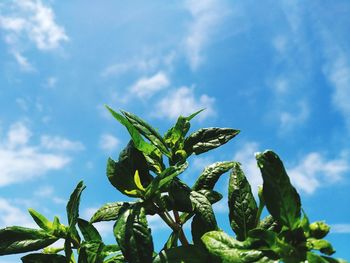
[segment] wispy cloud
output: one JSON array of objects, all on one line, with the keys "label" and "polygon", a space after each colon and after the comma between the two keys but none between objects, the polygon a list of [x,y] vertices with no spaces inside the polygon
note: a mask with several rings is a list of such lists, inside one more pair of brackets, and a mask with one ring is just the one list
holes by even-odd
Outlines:
[{"label": "wispy cloud", "polygon": [[155,94],[157,92],[169,86],[170,82],[168,78],[165,73],[161,71],[150,77],[144,77],[140,79],[134,84],[131,86],[130,91],[133,95],[135,95],[140,98],[148,98]]},{"label": "wispy cloud", "polygon": [[107,152],[110,152],[114,150],[119,146],[120,142],[120,140],[116,137],[110,134],[102,134],[100,138],[100,140],[99,145],[101,149]]},{"label": "wispy cloud", "polygon": [[157,110],[156,117],[165,117],[171,119],[176,119],[180,115],[189,115],[201,109],[207,109],[198,116],[199,119],[204,119],[215,114],[214,106],[215,98],[209,96],[205,94],[201,95],[197,98],[194,93],[194,88],[189,88],[184,86],[172,91],[165,97],[159,101],[156,106]]},{"label": "wispy cloud", "polygon": [[47,50],[54,49],[60,46],[61,42],[69,41],[69,39],[65,32],[64,28],[56,24],[54,12],[51,8],[45,5],[39,0],[28,0],[24,1],[11,1],[5,6],[7,10],[6,15],[2,14],[0,17],[0,27],[7,32],[6,39],[7,43],[18,46],[21,39],[28,39],[33,42],[38,49],[43,50]]},{"label": "wispy cloud", "polygon": [[306,193],[310,194],[314,193],[316,189],[325,185],[330,185],[342,179],[342,175],[349,170],[350,167],[347,161],[344,157],[340,157],[336,159],[327,160],[322,154],[316,152],[312,152],[307,154],[302,158],[298,164],[293,167],[289,168],[288,171],[292,181],[298,189],[302,190]]},{"label": "wispy cloud", "polygon": [[72,141],[66,138],[65,138],[58,136],[43,135],[42,137],[41,135],[41,146],[45,149],[49,150],[64,151],[79,151],[84,150],[84,146],[81,142],[77,141]]},{"label": "wispy cloud", "polygon": [[331,232],[333,233],[346,234],[350,234],[350,223],[346,223],[348,224],[334,224],[330,225],[331,227]]},{"label": "wispy cloud", "polygon": [[220,24],[223,20],[223,18],[227,15],[228,11],[227,7],[224,7],[222,1],[208,0],[200,1],[190,0],[185,1],[185,6],[192,16],[192,21],[189,27],[189,31],[184,41],[185,49],[186,54],[190,65],[193,70],[195,70],[201,65],[204,60],[203,49],[208,45],[215,30]]},{"label": "wispy cloud", "polygon": [[0,198],[0,228],[4,228],[2,227],[17,225],[29,227],[34,227],[34,224],[35,225],[31,219],[31,218],[28,213],[23,212],[23,210],[19,208],[13,203],[6,199],[2,198]]},{"label": "wispy cloud", "polygon": [[61,43],[69,41],[69,39],[63,27],[58,25],[55,20],[55,15],[53,9],[47,5],[43,4],[41,0],[31,0],[19,1],[11,0],[2,5],[0,12],[0,30],[5,31],[4,38],[5,42],[8,44],[11,55],[12,54],[19,65],[21,70],[28,72],[34,72],[35,68],[23,54],[24,50],[28,49],[28,43],[32,43],[38,50],[44,50],[42,51],[52,50],[60,47]]},{"label": "wispy cloud", "polygon": [[[41,176],[50,171],[62,169],[69,163],[71,159],[64,151],[70,149],[72,142],[66,139],[61,138],[60,142],[63,142],[63,147],[56,147],[55,144],[47,144],[31,145],[30,140],[32,133],[23,122],[18,122],[11,125],[6,137],[0,139],[0,143],[1,147],[0,152],[0,167],[1,171],[0,178],[0,186],[4,186],[15,183],[21,183]],[[51,137],[55,139],[59,137]]]},{"label": "wispy cloud", "polygon": [[34,66],[31,64],[30,63],[26,57],[25,57],[20,53],[16,51],[13,51],[12,53],[15,59],[20,67],[21,70],[27,72],[34,72],[35,70]]},{"label": "wispy cloud", "polygon": [[328,58],[323,70],[325,75],[329,81],[334,90],[332,97],[332,101],[335,108],[341,112],[344,117],[347,124],[348,128],[350,128],[350,92],[350,69],[349,56],[344,52],[339,49],[332,52],[330,50],[326,51]]}]

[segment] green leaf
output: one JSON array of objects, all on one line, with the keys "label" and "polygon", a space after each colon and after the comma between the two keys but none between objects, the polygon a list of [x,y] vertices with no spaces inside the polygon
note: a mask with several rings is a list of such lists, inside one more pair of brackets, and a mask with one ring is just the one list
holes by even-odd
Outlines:
[{"label": "green leaf", "polygon": [[85,185],[84,187],[83,181],[80,181],[77,185],[75,189],[71,195],[66,207],[67,214],[68,218],[69,227],[72,228],[74,227],[77,222],[77,220],[79,216],[79,209],[80,199],[82,192],[86,187]]},{"label": "green leaf", "polygon": [[222,195],[222,194],[216,191],[210,190],[202,189],[197,191],[198,192],[205,196],[211,204],[213,204],[221,200],[223,196]]},{"label": "green leaf", "polygon": [[92,223],[103,221],[107,221],[116,220],[123,213],[133,205],[135,203],[127,202],[116,202],[112,203],[108,203],[104,205],[96,211],[90,220],[91,224]]},{"label": "green leaf", "polygon": [[318,239],[311,238],[307,239],[307,246],[309,249],[313,249],[318,250],[323,253],[327,255],[331,255],[336,252],[335,251],[332,246],[328,241],[322,239]]},{"label": "green leaf", "polygon": [[124,257],[121,253],[120,255],[116,255],[103,261],[103,263],[124,263],[126,262]]},{"label": "green leaf", "polygon": [[129,196],[133,197],[137,197],[141,195],[137,190],[135,194],[129,192],[130,191],[139,189],[135,183],[134,177],[136,170],[139,172],[139,176],[141,181],[141,184],[145,187],[149,185],[153,178],[149,173],[148,165],[146,160],[143,154],[137,149],[132,141],[130,141],[125,149],[120,153],[119,158],[117,162],[109,158],[107,164],[107,176],[111,184],[121,192]]},{"label": "green leaf", "polygon": [[66,257],[62,255],[58,254],[49,254],[35,253],[31,253],[33,254],[29,254],[21,258],[22,262],[25,263],[66,263],[67,261]]},{"label": "green leaf", "polygon": [[185,140],[184,144],[184,148],[188,156],[194,153],[197,155],[218,147],[226,143],[238,134],[241,131],[228,128],[205,128],[197,131],[193,133]]},{"label": "green leaf", "polygon": [[212,190],[217,182],[221,175],[225,173],[233,167],[234,163],[235,162],[231,162],[225,161],[227,162],[217,162],[206,167],[201,174],[195,183],[192,188],[193,190],[197,191],[201,189],[205,189]]},{"label": "green leaf", "polygon": [[168,189],[169,197],[172,203],[172,205],[171,209],[174,209],[178,211],[185,212],[192,212],[193,208],[192,203],[190,197],[191,189],[188,185],[183,182],[178,178],[177,178],[173,180]]},{"label": "green leaf", "polygon": [[207,233],[202,236],[202,240],[210,254],[220,258],[223,263],[239,263],[252,262],[256,262],[263,257],[263,252],[251,249],[247,249],[244,247],[244,243],[240,242],[229,236],[225,233],[221,231],[212,231]]},{"label": "green leaf", "polygon": [[115,119],[119,121],[122,125],[126,127],[133,141],[135,146],[138,150],[147,154],[151,154],[156,148],[156,147],[152,145],[147,143],[142,137],[138,131],[126,118],[109,107],[110,106],[105,105]]},{"label": "green leaf", "polygon": [[103,263],[123,263],[127,262],[122,254],[119,254],[108,258],[103,261]]},{"label": "green leaf", "polygon": [[169,130],[167,132],[164,137],[166,143],[174,152],[178,150],[182,150],[184,145],[184,139],[186,135],[190,128],[190,120],[196,116],[198,114],[204,110],[204,109],[198,111],[187,117],[180,116],[177,120],[176,124]]},{"label": "green leaf", "polygon": [[256,154],[256,158],[263,177],[263,194],[266,204],[266,206],[271,215],[283,225],[290,229],[294,229],[298,227],[300,221],[301,211],[301,205],[300,198],[296,190],[292,185],[287,174],[282,162],[276,153],[269,151],[264,151],[266,152]]},{"label": "green leaf", "polygon": [[211,205],[208,199],[203,195],[195,191],[190,192],[190,197],[194,210],[195,214],[196,214],[192,222],[192,235],[194,244],[198,244],[203,234],[209,231],[217,230],[217,224],[213,210]]},{"label": "green leaf", "polygon": [[310,236],[319,239],[324,238],[329,232],[330,231],[330,227],[324,222],[322,221],[318,221],[313,223],[309,225],[310,231]]},{"label": "green leaf", "polygon": [[156,176],[150,185],[146,188],[145,199],[149,198],[155,194],[162,192],[166,187],[170,185],[173,179],[186,170],[188,166],[187,162],[184,163],[179,165],[171,166],[164,170],[160,175]]},{"label": "green leaf", "polygon": [[10,254],[21,253],[41,249],[53,243],[59,239],[42,230],[28,228],[16,226],[8,227],[0,230],[0,255],[5,255]]},{"label": "green leaf", "polygon": [[168,149],[166,143],[162,137],[153,127],[137,116],[131,113],[125,111],[121,111],[128,121],[145,137],[155,146],[163,153],[169,157],[171,156],[171,154]]},{"label": "green leaf", "polygon": [[269,215],[264,218],[264,219],[260,221],[258,227],[262,229],[269,230],[276,232],[279,232],[281,229],[281,227],[275,219],[270,215]]},{"label": "green leaf", "polygon": [[174,247],[169,249],[163,250],[157,255],[153,261],[153,263],[200,263],[211,262],[209,261],[208,260],[208,255],[201,250],[201,249],[194,245],[190,245],[188,246],[184,246]]},{"label": "green leaf", "polygon": [[315,254],[311,252],[307,252],[307,262],[314,263],[328,263],[328,261],[319,255]]},{"label": "green leaf", "polygon": [[28,210],[30,214],[39,227],[48,232],[52,230],[53,227],[52,222],[51,222],[44,216],[38,212],[31,208],[28,209]]},{"label": "green leaf", "polygon": [[98,231],[92,224],[85,220],[80,218],[78,218],[78,225],[81,232],[86,242],[87,241],[102,241],[102,239]]},{"label": "green leaf", "polygon": [[230,175],[228,190],[228,197],[229,215],[230,223],[231,227],[236,234],[237,235],[237,239],[242,241],[246,239],[248,231],[256,227],[256,220],[258,209],[257,205],[251,190],[251,187],[244,174],[241,168],[239,163],[234,163],[234,166]]},{"label": "green leaf", "polygon": [[104,258],[103,252],[104,244],[100,241],[91,241],[87,242],[83,242],[80,248],[79,253],[78,263],[102,263]]},{"label": "green leaf", "polygon": [[136,205],[131,209],[126,210],[119,218],[114,227],[114,234],[126,261],[138,263],[139,262],[151,262],[153,253],[153,243],[150,229],[148,227],[145,211],[145,209],[139,205]]}]

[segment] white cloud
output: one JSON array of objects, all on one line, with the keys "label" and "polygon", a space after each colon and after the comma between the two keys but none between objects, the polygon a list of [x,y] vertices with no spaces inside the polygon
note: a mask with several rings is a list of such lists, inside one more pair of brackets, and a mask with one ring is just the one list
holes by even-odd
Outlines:
[{"label": "white cloud", "polygon": [[114,150],[119,146],[120,142],[118,138],[110,134],[104,134],[100,136],[100,141],[99,145],[101,149],[105,151],[110,152]]},{"label": "white cloud", "polygon": [[299,189],[309,194],[311,194],[318,188],[325,185],[329,185],[333,183],[337,182],[342,179],[342,175],[349,170],[350,167],[346,159],[342,157],[336,159],[328,160],[323,156],[319,153],[315,152],[311,152],[302,158],[300,162],[294,167],[288,169],[288,172],[294,185]]},{"label": "white cloud", "polygon": [[81,142],[68,140],[68,139],[58,136],[54,136],[45,135],[41,136],[41,146],[46,149],[50,150],[69,151],[67,150],[73,151],[77,151],[84,150],[84,146]]},{"label": "white cloud", "polygon": [[157,111],[156,116],[161,117],[166,117],[170,119],[176,119],[180,115],[186,116],[191,114],[201,109],[205,108],[206,110],[200,113],[198,117],[199,119],[203,119],[215,115],[214,107],[215,98],[209,96],[205,94],[201,95],[198,99],[195,96],[193,88],[189,88],[184,86],[179,88],[174,91],[170,92],[167,96],[160,100],[156,107]]},{"label": "white cloud", "polygon": [[34,224],[35,225],[31,219],[31,218],[28,213],[24,213],[24,212],[9,201],[3,198],[0,198],[0,228],[3,228],[7,226],[12,226],[16,225],[30,227],[34,227]]},{"label": "white cloud", "polygon": [[35,69],[30,63],[27,58],[20,54],[20,53],[16,51],[12,52],[12,53],[20,67],[20,69],[26,72],[31,72],[35,71]]},{"label": "white cloud", "polygon": [[350,224],[332,224],[331,226],[330,224],[331,230],[331,232],[334,233],[346,234],[350,234]]},{"label": "white cloud", "polygon": [[7,134],[7,141],[6,145],[10,148],[14,148],[14,147],[27,144],[29,140],[32,135],[31,131],[22,123],[21,122],[17,122],[17,123],[12,124]]},{"label": "white cloud", "polygon": [[158,73],[148,78],[142,78],[135,83],[130,89],[131,93],[139,97],[140,98],[148,98],[155,94],[157,92],[169,86],[170,82],[166,75],[162,72],[158,72]]},{"label": "white cloud", "polygon": [[227,8],[228,7],[224,8],[221,1],[209,0],[198,1],[194,0],[186,0],[186,9],[191,13],[192,17],[192,22],[189,26],[189,32],[184,41],[185,48],[186,54],[189,60],[190,65],[193,70],[196,70],[204,60],[203,54],[203,50],[208,44],[212,37],[213,32],[222,21],[227,13]]},{"label": "white cloud", "polygon": [[[0,138],[0,186],[4,186],[15,183],[22,183],[25,181],[34,179],[54,170],[58,170],[64,168],[70,161],[70,157],[65,154],[62,150],[68,150],[72,145],[65,143],[70,141],[62,138],[63,146],[59,149],[56,147],[45,147],[41,144],[37,145],[31,145],[30,140],[32,133],[23,122],[17,122],[11,126],[5,138]],[[56,151],[60,149],[60,153]]]},{"label": "white cloud", "polygon": [[68,41],[69,39],[65,32],[64,28],[56,24],[53,10],[49,7],[45,5],[39,0],[27,0],[25,1],[12,1],[8,3],[6,7],[10,11],[9,14],[0,16],[0,25],[7,33],[6,39],[9,44],[18,45],[22,38],[27,38],[33,42],[38,49],[43,50],[48,50],[58,48],[61,42]]}]

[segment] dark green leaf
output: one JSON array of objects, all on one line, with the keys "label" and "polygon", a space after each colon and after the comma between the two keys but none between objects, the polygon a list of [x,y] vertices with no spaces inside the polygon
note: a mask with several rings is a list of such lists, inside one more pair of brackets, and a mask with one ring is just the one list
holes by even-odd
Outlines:
[{"label": "dark green leaf", "polygon": [[258,226],[259,228],[276,232],[279,232],[281,229],[281,227],[275,219],[270,215],[268,215],[262,220],[260,222]]},{"label": "dark green leaf", "polygon": [[34,251],[45,247],[57,241],[57,238],[53,236],[42,230],[33,229],[16,226],[8,227],[0,230],[0,255],[5,255],[10,254],[21,253],[30,251]]},{"label": "dark green leaf", "polygon": [[298,228],[301,214],[301,205],[300,198],[296,190],[291,184],[282,162],[278,156],[273,151],[265,151],[264,153],[260,153],[256,155],[257,162],[262,174],[263,180],[263,194],[266,204],[266,206],[272,216],[282,224],[290,229]]},{"label": "dark green leaf", "polygon": [[188,156],[194,153],[197,155],[218,147],[224,144],[234,137],[239,133],[239,130],[236,130],[228,128],[205,128],[193,133],[185,140],[184,144],[184,148]]},{"label": "dark green leaf", "polygon": [[122,252],[124,256],[127,261],[136,263],[141,262],[151,262],[153,253],[153,243],[150,229],[148,227],[146,216],[144,208],[139,205],[125,211],[119,218],[114,227],[114,234]]},{"label": "dark green leaf", "polygon": [[177,211],[186,212],[192,212],[193,208],[192,203],[190,197],[191,189],[187,185],[177,178],[173,180],[173,181],[169,187],[169,190],[168,188],[170,198],[173,202],[173,208],[177,210]]},{"label": "dark green leaf", "polygon": [[153,127],[137,116],[131,113],[125,111],[121,111],[128,121],[144,136],[155,146],[162,152],[169,157],[171,156],[171,155],[163,138],[162,137]]},{"label": "dark green leaf", "polygon": [[217,230],[217,223],[213,212],[212,207],[208,199],[203,195],[195,191],[191,191],[190,198],[196,215],[195,216],[192,223],[192,231],[193,241],[196,245],[199,241],[203,234],[209,231]]},{"label": "dark green leaf", "polygon": [[211,204],[213,204],[221,200],[223,196],[222,195],[222,194],[216,191],[210,190],[203,189],[196,191],[200,193],[203,195],[208,199]]},{"label": "dark green leaf", "polygon": [[228,196],[229,216],[231,227],[236,234],[237,235],[237,239],[242,241],[246,239],[248,231],[256,227],[256,220],[258,209],[257,205],[251,190],[251,187],[244,174],[240,167],[240,163],[234,163],[234,166],[230,175],[228,190]]},{"label": "dark green leaf", "polygon": [[78,263],[102,263],[104,258],[104,256],[102,252],[104,247],[104,244],[100,241],[92,241],[88,242],[83,242],[80,248],[79,253]]},{"label": "dark green leaf", "polygon": [[184,163],[179,165],[171,166],[164,170],[161,174],[154,178],[154,179],[151,184],[147,187],[145,195],[145,199],[149,198],[155,194],[162,192],[167,186],[169,186],[174,178],[185,171],[188,166],[187,162]]},{"label": "dark green leaf", "polygon": [[140,178],[142,186],[146,188],[152,180],[153,178],[149,173],[148,165],[146,160],[143,154],[139,150],[135,148],[134,143],[130,141],[126,148],[120,153],[118,163],[110,158],[109,157],[107,164],[107,176],[111,184],[124,194],[134,197],[139,195],[129,193],[125,191],[130,191],[138,188],[134,181],[134,177],[136,170],[138,171]]},{"label": "dark green leaf", "polygon": [[85,220],[80,218],[78,218],[78,225],[81,232],[83,236],[85,241],[101,241],[102,239],[98,231],[92,224]]},{"label": "dark green leaf", "polygon": [[77,222],[77,220],[79,216],[79,209],[80,199],[82,191],[87,187],[85,185],[84,187],[83,181],[80,181],[71,195],[66,208],[67,211],[68,221],[70,228],[74,227]]},{"label": "dark green leaf", "polygon": [[105,245],[103,249],[103,253],[105,256],[109,256],[118,252],[120,252],[120,249],[118,245],[116,244],[112,245]]},{"label": "dark green leaf", "polygon": [[205,189],[212,190],[217,182],[221,175],[225,173],[233,167],[234,163],[235,162],[230,162],[226,161],[228,162],[217,162],[205,168],[195,183],[192,188],[193,190],[197,191],[201,189]]},{"label": "dark green leaf", "polygon": [[164,250],[161,251],[153,261],[153,263],[200,263],[211,262],[209,261],[208,260],[208,255],[205,254],[202,250],[197,247],[193,245],[188,245],[190,246],[184,246],[174,247],[170,249]]},{"label": "dark green leaf", "polygon": [[239,263],[252,262],[256,262],[263,257],[263,253],[260,251],[249,249],[244,248],[244,243],[242,243],[229,236],[225,233],[221,231],[212,231],[203,235],[202,240],[209,252],[213,255],[218,257],[225,263]]},{"label": "dark green leaf", "polygon": [[44,216],[38,212],[31,208],[28,209],[28,210],[30,214],[39,227],[48,232],[52,230],[53,227],[52,222],[51,222]]},{"label": "dark green leaf", "polygon": [[126,202],[116,202],[112,203],[108,203],[104,205],[96,211],[90,220],[91,224],[92,223],[103,221],[107,221],[116,220],[125,210],[130,208],[134,203]]},{"label": "dark green leaf", "polygon": [[67,261],[66,257],[62,255],[58,254],[49,254],[35,253],[31,253],[33,254],[29,254],[21,258],[22,262],[25,263],[66,263]]},{"label": "dark green leaf", "polygon": [[119,121],[122,125],[126,127],[133,141],[135,146],[138,150],[147,154],[151,154],[156,148],[156,147],[144,141],[144,140],[136,128],[123,116],[112,109],[106,105],[106,107],[110,112],[115,119]]}]

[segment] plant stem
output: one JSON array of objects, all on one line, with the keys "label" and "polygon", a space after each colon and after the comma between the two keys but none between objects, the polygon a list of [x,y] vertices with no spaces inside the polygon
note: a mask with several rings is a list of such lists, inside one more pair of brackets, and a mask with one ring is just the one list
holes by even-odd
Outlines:
[{"label": "plant stem", "polygon": [[173,231],[178,233],[179,235],[179,239],[182,244],[182,245],[187,246],[189,245],[189,243],[183,231],[182,226],[173,220],[173,219],[168,212],[160,212],[162,213],[158,213],[158,214],[163,220]]}]

